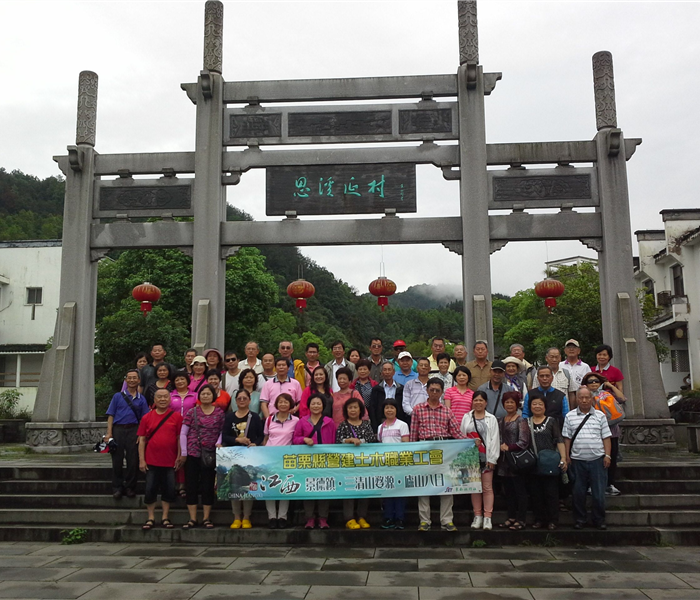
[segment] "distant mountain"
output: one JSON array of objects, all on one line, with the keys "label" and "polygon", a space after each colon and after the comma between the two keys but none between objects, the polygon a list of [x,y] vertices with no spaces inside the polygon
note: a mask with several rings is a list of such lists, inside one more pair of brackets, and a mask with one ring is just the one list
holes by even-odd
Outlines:
[{"label": "distant mountain", "polygon": [[439,285],[421,284],[409,287],[406,291],[398,293],[392,296],[391,301],[392,305],[403,308],[430,309],[445,307],[448,304],[462,299],[462,286],[458,284],[450,285]]}]

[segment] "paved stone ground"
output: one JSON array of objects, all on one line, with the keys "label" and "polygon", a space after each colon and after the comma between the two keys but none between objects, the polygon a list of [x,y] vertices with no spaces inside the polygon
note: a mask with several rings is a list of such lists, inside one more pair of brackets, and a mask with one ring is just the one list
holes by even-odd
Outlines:
[{"label": "paved stone ground", "polygon": [[222,600],[237,596],[279,600],[465,600],[498,599],[557,600],[566,599],[665,600],[700,599],[700,547],[552,548],[527,547],[507,548],[342,548],[332,547],[218,546],[99,544],[64,545],[55,544],[0,543],[0,599],[155,600]]}]

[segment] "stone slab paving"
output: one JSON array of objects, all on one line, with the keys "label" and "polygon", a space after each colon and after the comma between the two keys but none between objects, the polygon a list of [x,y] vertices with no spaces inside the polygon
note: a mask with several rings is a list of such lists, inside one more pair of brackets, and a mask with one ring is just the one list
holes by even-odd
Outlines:
[{"label": "stone slab paving", "polygon": [[623,548],[545,548],[537,547],[483,548],[431,547],[367,548],[264,546],[210,546],[179,544],[84,544],[80,545],[0,543],[0,599],[151,600],[228,600],[233,597],[279,600],[559,600],[686,600],[700,600],[700,548],[627,547]]}]

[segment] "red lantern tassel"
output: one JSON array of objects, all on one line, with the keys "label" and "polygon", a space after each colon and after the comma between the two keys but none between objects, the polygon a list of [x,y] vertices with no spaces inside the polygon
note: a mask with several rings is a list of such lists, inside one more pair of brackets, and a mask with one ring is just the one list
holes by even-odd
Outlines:
[{"label": "red lantern tassel", "polygon": [[386,306],[388,306],[388,298],[384,296],[380,296],[379,298],[378,296],[378,304],[381,308],[382,312],[384,312]]},{"label": "red lantern tassel", "polygon": [[307,304],[306,299],[302,298],[297,298],[296,303],[296,307],[301,311],[299,312],[303,311],[303,309],[307,307]]}]

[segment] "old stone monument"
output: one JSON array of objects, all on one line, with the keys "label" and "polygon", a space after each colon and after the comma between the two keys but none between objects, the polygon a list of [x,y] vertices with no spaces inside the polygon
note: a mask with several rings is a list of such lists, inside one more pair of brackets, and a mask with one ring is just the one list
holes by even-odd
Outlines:
[{"label": "old stone monument", "polygon": [[[621,443],[658,446],[673,444],[673,433],[654,349],[647,340],[633,284],[631,236],[626,164],[642,140],[625,138],[617,125],[612,55],[601,51],[592,57],[597,132],[591,141],[486,144],[484,104],[502,75],[484,72],[479,60],[476,2],[458,2],[459,62],[456,74],[348,79],[225,82],[222,75],[223,3],[211,0],[205,4],[204,61],[197,82],[181,86],[196,107],[196,146],[193,152],[102,155],[95,150],[98,77],[94,72],[80,73],[76,143],[55,160],[66,177],[60,305],[53,345],[45,359],[32,423],[28,424],[28,443],[39,452],[65,452],[87,448],[101,437],[105,426],[95,421],[94,384],[94,343],[97,261],[113,248],[179,248],[193,256],[192,341],[194,348],[223,347],[226,258],[243,246],[408,243],[439,243],[462,256],[465,340],[470,348],[477,339],[492,342],[490,255],[512,241],[575,239],[598,251],[604,341],[613,347],[618,365],[625,374],[629,403]],[[460,186],[460,217],[404,218],[398,214],[416,211],[415,164],[432,164]],[[260,222],[226,222],[225,185],[235,185],[249,169],[266,168],[267,215],[285,215],[283,220]],[[352,149],[328,148],[330,142],[385,142],[421,141],[421,145]],[[384,216],[375,219],[305,221],[300,215],[378,212]],[[338,101],[415,99],[414,103],[337,105]],[[559,208],[556,214],[529,214],[528,209]],[[284,151],[262,152],[264,145],[285,145]],[[295,144],[320,144],[316,150],[296,150]],[[158,217],[157,222],[133,223],[135,217]],[[495,209],[510,209],[510,214],[489,215]],[[175,222],[177,216],[194,217],[192,222]],[[595,207],[595,212],[576,212],[577,207]],[[458,145],[440,145],[440,140],[458,140]],[[327,105],[299,106],[311,100]]]}]

